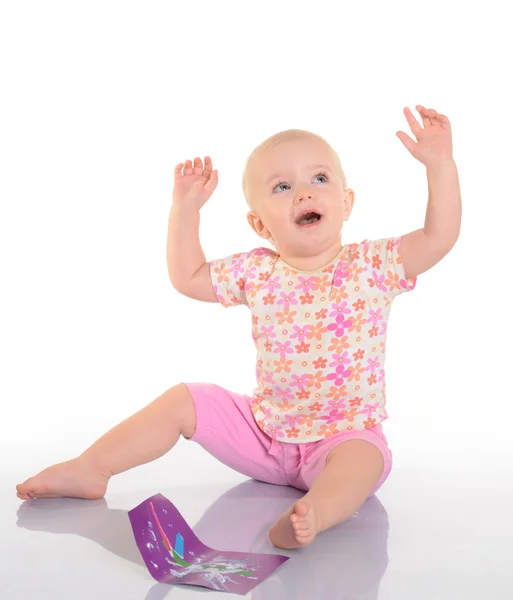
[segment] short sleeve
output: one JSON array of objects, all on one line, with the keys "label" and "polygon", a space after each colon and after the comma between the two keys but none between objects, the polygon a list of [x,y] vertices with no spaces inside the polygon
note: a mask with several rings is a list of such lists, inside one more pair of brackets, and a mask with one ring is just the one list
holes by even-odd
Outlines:
[{"label": "short sleeve", "polygon": [[406,278],[401,255],[401,244],[402,236],[400,236],[362,242],[364,247],[363,254],[363,258],[366,268],[366,277],[368,285],[372,288],[384,292],[386,296],[392,299],[404,292],[413,290],[416,286],[417,278]]},{"label": "short sleeve", "polygon": [[219,302],[225,307],[244,305],[248,306],[248,300],[269,276],[277,257],[276,253],[266,248],[257,248],[248,252],[236,254],[220,259],[210,261],[210,275],[215,292]]}]

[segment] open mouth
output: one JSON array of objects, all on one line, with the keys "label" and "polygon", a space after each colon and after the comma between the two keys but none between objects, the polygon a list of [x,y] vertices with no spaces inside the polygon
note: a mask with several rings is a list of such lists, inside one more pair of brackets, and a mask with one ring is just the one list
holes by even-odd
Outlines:
[{"label": "open mouth", "polygon": [[296,224],[300,226],[310,226],[314,225],[318,223],[322,220],[323,216],[321,214],[314,211],[311,211],[300,214],[296,220]]}]

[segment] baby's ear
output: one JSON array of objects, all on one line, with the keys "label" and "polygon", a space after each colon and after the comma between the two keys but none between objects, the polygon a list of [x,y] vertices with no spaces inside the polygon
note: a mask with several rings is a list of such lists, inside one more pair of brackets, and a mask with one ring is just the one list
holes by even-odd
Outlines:
[{"label": "baby's ear", "polygon": [[355,192],[351,189],[346,189],[344,193],[344,197],[343,199],[345,220],[349,219],[350,216],[353,209],[355,197]]},{"label": "baby's ear", "polygon": [[250,211],[247,215],[247,219],[250,226],[259,236],[265,239],[270,239],[271,235],[269,231],[265,226],[256,212]]}]

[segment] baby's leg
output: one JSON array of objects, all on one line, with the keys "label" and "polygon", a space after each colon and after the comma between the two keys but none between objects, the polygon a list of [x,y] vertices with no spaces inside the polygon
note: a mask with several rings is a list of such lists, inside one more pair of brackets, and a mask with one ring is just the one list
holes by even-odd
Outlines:
[{"label": "baby's leg", "polygon": [[295,548],[310,544],[318,533],[344,521],[353,515],[367,499],[382,476],[384,465],[384,461],[381,451],[375,446],[364,440],[356,439],[341,443],[330,452],[326,465],[306,495],[283,514],[269,532],[270,541],[276,546],[283,548]]},{"label": "baby's leg", "polygon": [[39,497],[75,497],[92,499],[104,497],[110,477],[134,467],[155,460],[171,449],[176,443],[181,435],[192,438],[196,427],[196,418],[194,406],[190,393],[185,385],[181,384],[169,389],[147,406],[115,427],[104,435],[87,450],[77,458],[52,466],[17,486],[17,496],[24,500]]}]

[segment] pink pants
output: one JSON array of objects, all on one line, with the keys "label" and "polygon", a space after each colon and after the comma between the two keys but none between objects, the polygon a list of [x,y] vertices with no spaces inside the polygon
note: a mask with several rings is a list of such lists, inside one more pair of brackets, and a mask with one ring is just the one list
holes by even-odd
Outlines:
[{"label": "pink pants", "polygon": [[325,466],[328,455],[334,447],[346,441],[358,439],[365,440],[379,449],[384,459],[384,471],[370,495],[374,494],[382,485],[390,473],[392,465],[392,454],[388,446],[380,424],[362,431],[347,431],[338,433],[321,440],[307,443],[291,443],[274,440],[259,428],[252,413],[249,396],[233,393],[215,384],[195,383],[185,383],[192,396],[196,411],[197,424],[195,432],[190,439],[198,443],[213,456],[229,467],[251,478],[265,482],[280,485],[288,485],[308,491]]}]

